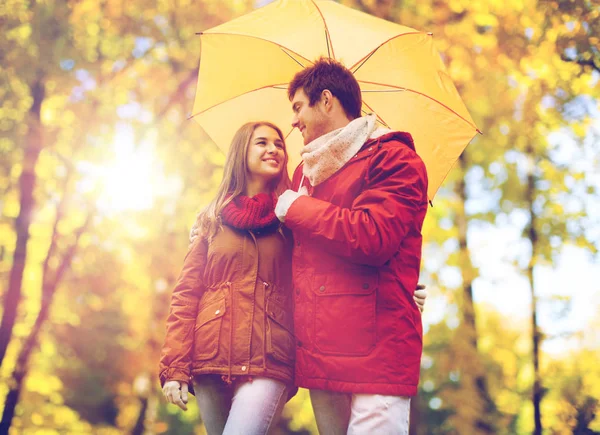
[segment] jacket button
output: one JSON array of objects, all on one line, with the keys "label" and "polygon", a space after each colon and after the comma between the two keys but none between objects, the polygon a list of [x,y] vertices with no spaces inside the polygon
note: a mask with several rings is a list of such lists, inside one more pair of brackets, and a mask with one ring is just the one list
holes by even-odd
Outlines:
[{"label": "jacket button", "polygon": [[368,289],[370,287],[368,283],[363,283],[362,286],[363,289]]},{"label": "jacket button", "polygon": [[296,289],[295,290],[296,295],[300,296],[298,295],[300,295],[300,291],[298,288]]},{"label": "jacket button", "polygon": [[215,315],[219,315],[220,314],[220,310],[218,308],[215,313]]},{"label": "jacket button", "polygon": [[326,288],[324,287],[326,286],[321,286],[319,289],[320,292],[324,292]]},{"label": "jacket button", "polygon": [[298,240],[296,243],[297,246],[300,246],[300,242]]},{"label": "jacket button", "polygon": [[242,372],[243,371],[246,371],[247,369],[247,368],[245,365],[241,367]]},{"label": "jacket button", "polygon": [[301,341],[297,341],[297,347],[302,347],[302,342]]},{"label": "jacket button", "polygon": [[371,146],[368,150],[368,151],[372,151],[372,147]]}]

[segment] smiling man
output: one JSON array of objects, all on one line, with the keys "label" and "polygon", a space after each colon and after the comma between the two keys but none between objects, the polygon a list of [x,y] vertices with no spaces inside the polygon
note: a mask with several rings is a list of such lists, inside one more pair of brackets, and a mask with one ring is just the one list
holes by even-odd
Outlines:
[{"label": "smiling man", "polygon": [[303,162],[295,171],[292,190],[285,191],[276,205],[276,214],[294,234],[293,271],[295,299],[296,363],[296,384],[309,390],[320,434],[408,434],[410,397],[416,394],[422,349],[422,330],[420,312],[412,298],[419,276],[422,243],[421,228],[427,209],[427,176],[424,164],[416,153],[410,134],[377,128],[375,114],[360,116],[362,104],[360,87],[351,72],[337,61],[322,59],[295,76],[287,89],[294,113],[293,126],[300,130],[304,139]]}]

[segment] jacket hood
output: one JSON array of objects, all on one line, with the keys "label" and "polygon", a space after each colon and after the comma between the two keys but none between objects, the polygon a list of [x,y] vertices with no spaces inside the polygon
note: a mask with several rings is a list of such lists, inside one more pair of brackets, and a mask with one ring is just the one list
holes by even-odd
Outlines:
[{"label": "jacket hood", "polygon": [[368,140],[365,145],[369,144],[370,145],[378,141],[383,143],[393,141],[398,141],[403,143],[408,146],[411,150],[416,151],[413,139],[411,134],[407,132],[393,131],[381,136],[377,138]]}]

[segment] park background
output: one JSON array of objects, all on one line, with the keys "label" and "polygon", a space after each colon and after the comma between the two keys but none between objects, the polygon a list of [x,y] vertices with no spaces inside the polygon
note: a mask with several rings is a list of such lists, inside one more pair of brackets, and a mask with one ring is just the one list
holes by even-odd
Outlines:
[{"label": "park background", "polygon": [[[186,413],[165,404],[157,381],[157,367],[171,291],[186,252],[188,232],[197,212],[210,200],[221,177],[224,156],[194,121],[189,120],[196,84],[200,45],[197,33],[260,7],[269,1],[216,0],[2,0],[0,6],[0,294],[2,299],[0,341],[0,433],[23,434],[204,434],[195,402]],[[595,0],[360,0],[341,3],[434,35],[436,45],[481,134],[472,141],[436,196],[425,221],[422,279],[430,294],[423,317],[425,336],[419,396],[413,400],[411,428],[413,434],[585,434],[600,433],[600,253],[600,4]],[[306,391],[302,391],[286,408],[279,433],[317,433]],[[252,63],[248,69],[275,67]]]}]

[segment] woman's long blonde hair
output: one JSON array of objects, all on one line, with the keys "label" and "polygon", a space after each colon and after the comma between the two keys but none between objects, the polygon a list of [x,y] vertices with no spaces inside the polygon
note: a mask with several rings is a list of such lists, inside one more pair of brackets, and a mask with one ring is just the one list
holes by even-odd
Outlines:
[{"label": "woman's long blonde hair", "polygon": [[211,239],[221,227],[221,220],[220,215],[223,208],[235,198],[246,190],[248,178],[247,152],[254,132],[259,126],[267,126],[276,131],[284,146],[284,163],[280,176],[273,181],[272,186],[274,192],[279,195],[292,185],[287,171],[288,155],[283,134],[279,128],[271,122],[263,121],[245,123],[235,134],[227,154],[224,168],[223,177],[214,200],[203,210],[198,214],[197,225],[200,236]]}]

